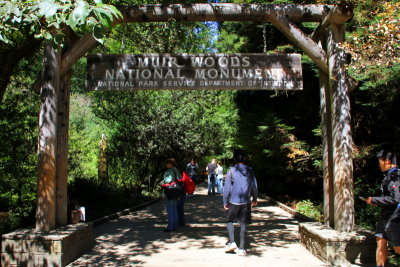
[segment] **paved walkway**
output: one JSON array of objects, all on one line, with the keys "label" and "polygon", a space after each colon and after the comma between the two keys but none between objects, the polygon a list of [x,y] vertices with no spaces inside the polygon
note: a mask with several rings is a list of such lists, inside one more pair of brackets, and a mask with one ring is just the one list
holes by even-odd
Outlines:
[{"label": "paved walkway", "polygon": [[[201,188],[193,198],[187,198],[185,207],[187,226],[174,233],[165,233],[161,230],[166,227],[166,213],[163,200],[146,208],[98,226],[94,229],[95,241],[95,246],[84,255],[69,265],[69,267],[86,266],[241,266],[315,267],[320,266],[328,266],[308,252],[303,246],[298,243],[298,222],[293,216],[277,207],[264,201],[260,201],[258,206],[253,211],[253,222],[248,229],[248,256],[243,257],[233,254],[226,254],[224,250],[227,239],[227,233],[221,196],[207,196],[205,188]],[[235,227],[238,234],[239,227]]]}]

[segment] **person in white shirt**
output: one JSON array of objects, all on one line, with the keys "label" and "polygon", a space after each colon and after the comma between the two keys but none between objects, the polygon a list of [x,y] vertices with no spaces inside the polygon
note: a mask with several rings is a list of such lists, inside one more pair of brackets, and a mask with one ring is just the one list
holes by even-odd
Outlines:
[{"label": "person in white shirt", "polygon": [[217,182],[218,186],[217,193],[219,194],[223,194],[223,179],[224,177],[222,163],[220,160],[217,164],[216,172],[217,178]]}]

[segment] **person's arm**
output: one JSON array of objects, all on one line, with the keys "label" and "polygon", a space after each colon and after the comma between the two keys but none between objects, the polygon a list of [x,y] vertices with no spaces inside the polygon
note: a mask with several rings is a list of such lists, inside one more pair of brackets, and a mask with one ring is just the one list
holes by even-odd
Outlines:
[{"label": "person's arm", "polygon": [[226,175],[225,186],[224,184],[223,199],[224,209],[228,209],[230,193],[231,193],[232,184],[231,180],[232,174],[230,170],[229,169]]},{"label": "person's arm", "polygon": [[367,198],[367,203],[370,202],[369,205],[370,204],[380,206],[387,206],[394,205],[398,204],[400,199],[398,195],[400,193],[390,192],[390,195],[386,196],[378,197],[370,197],[370,200],[369,202]]},{"label": "person's arm", "polygon": [[252,206],[257,206],[258,191],[258,187],[256,178],[252,170],[252,174],[253,178],[251,188],[252,202]]},{"label": "person's arm", "polygon": [[371,197],[367,198],[367,203],[373,205],[381,206],[385,206],[396,205],[400,203],[400,189],[399,191],[400,181],[398,180],[395,182],[390,184],[388,190],[389,188],[389,195],[378,197]]}]

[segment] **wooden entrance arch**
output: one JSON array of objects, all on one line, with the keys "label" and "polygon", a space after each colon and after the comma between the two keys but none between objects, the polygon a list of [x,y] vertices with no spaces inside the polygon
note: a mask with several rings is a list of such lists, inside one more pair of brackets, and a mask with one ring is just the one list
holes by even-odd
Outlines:
[{"label": "wooden entrance arch", "polygon": [[[321,115],[323,135],[324,216],[326,224],[339,231],[348,232],[353,229],[354,219],[353,172],[349,93],[357,84],[346,74],[346,55],[340,45],[344,40],[345,29],[343,24],[353,17],[353,7],[345,5],[304,5],[240,4],[172,4],[167,6],[159,5],[127,6],[119,8],[124,17],[113,24],[168,21],[172,19],[179,21],[254,21],[262,23],[270,22],[287,36],[287,38],[304,51],[319,67]],[[89,34],[76,41],[67,40],[62,49],[55,49],[50,45],[46,45],[44,57],[44,80],[41,90],[41,103],[39,121],[39,142],[38,193],[36,219],[36,231],[47,231],[67,224],[67,168],[70,80],[72,73],[71,67],[88,51],[97,44],[92,35]],[[320,22],[318,27],[309,37],[295,24],[302,22]]]}]

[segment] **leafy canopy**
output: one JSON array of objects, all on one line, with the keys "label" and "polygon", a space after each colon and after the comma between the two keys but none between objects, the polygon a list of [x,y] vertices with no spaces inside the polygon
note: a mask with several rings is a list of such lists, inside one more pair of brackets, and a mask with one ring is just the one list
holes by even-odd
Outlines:
[{"label": "leafy canopy", "polygon": [[55,44],[61,45],[65,35],[65,28],[70,27],[75,33],[88,32],[92,32],[95,38],[100,42],[103,37],[105,32],[105,28],[111,28],[114,17],[122,17],[121,13],[113,5],[103,4],[101,0],[93,0],[89,1],[77,0],[46,0],[30,1],[10,0],[8,1],[0,1],[0,41],[11,44],[15,42],[15,38],[20,35],[34,34],[36,38],[43,38],[47,40],[53,40]]}]

